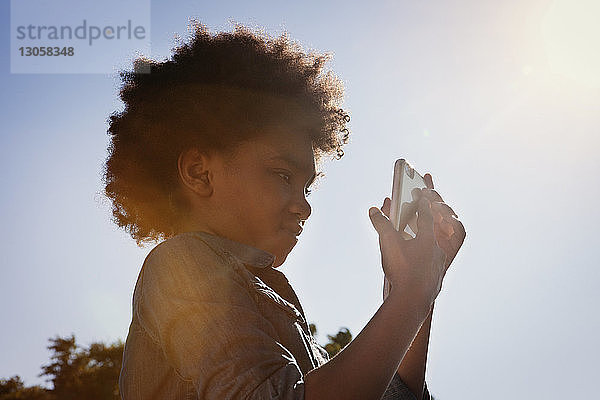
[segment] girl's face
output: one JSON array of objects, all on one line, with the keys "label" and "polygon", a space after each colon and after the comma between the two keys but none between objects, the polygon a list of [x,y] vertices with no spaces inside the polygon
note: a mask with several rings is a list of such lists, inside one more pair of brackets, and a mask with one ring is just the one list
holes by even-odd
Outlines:
[{"label": "girl's face", "polygon": [[281,132],[269,133],[239,145],[235,157],[226,163],[218,163],[222,167],[213,170],[213,190],[211,202],[215,211],[213,220],[210,227],[213,232],[221,236],[247,244],[268,252],[275,256],[274,268],[280,266],[295,245],[305,220],[310,216],[311,208],[306,198],[308,188],[316,176],[314,155],[311,140],[303,135],[286,134]]}]

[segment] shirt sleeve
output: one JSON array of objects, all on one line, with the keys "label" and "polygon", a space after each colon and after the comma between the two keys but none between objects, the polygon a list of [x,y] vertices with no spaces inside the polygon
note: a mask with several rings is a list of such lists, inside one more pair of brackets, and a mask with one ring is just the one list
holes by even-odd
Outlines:
[{"label": "shirt sleeve", "polygon": [[[381,400],[418,400],[415,395],[411,392],[403,381],[398,373],[394,373],[394,377],[388,386]],[[427,385],[425,381],[423,395],[421,400],[433,400],[428,391]]]},{"label": "shirt sleeve", "polygon": [[179,236],[162,243],[150,252],[144,264],[138,296],[134,309],[144,330],[162,349],[166,360],[181,378],[193,383],[199,398],[208,400],[217,399],[267,399],[296,400],[304,399],[304,383],[302,373],[293,355],[280,343],[273,325],[260,313],[243,277],[235,271],[236,267],[216,253],[203,240],[190,236]]}]

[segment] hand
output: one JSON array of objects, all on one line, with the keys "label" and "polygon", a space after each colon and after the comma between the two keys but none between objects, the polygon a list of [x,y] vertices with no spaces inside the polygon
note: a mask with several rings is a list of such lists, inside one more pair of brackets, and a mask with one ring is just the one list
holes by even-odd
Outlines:
[{"label": "hand", "polygon": [[[466,234],[463,224],[457,219],[453,218],[457,216],[450,206],[446,205],[439,194],[435,191],[432,178],[429,173],[424,176],[427,189],[420,192],[431,201],[434,224],[434,233],[438,246],[443,250],[446,255],[446,264],[444,270],[444,275],[464,241]],[[386,197],[381,210],[389,220],[390,215],[391,199]],[[387,277],[388,276],[384,276],[383,300],[385,300],[391,291],[391,285]],[[420,193],[416,195],[420,198]]]},{"label": "hand", "polygon": [[[373,207],[369,209],[371,221],[378,234],[384,272],[391,285],[388,291],[397,290],[405,296],[416,302],[415,306],[424,307],[421,311],[426,311],[423,316],[424,319],[441,288],[441,284],[446,270],[446,254],[437,244],[434,231],[434,218],[431,203],[427,196],[421,196],[418,202],[417,217],[417,223],[418,231],[415,239],[406,240],[402,236],[402,232],[396,231],[388,217],[382,213],[380,209]],[[389,216],[389,199],[385,199],[384,206]]]}]

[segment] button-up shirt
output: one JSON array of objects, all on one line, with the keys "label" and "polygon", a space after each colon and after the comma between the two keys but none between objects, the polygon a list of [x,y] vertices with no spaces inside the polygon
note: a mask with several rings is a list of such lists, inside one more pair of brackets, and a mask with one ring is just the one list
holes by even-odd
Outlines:
[{"label": "button-up shirt", "polygon": [[[304,400],[304,375],[330,360],[327,351],[316,342],[310,331],[304,312],[296,294],[284,274],[273,267],[274,255],[257,248],[205,232],[198,231],[182,233],[159,244],[146,257],[136,284],[133,297],[133,316],[125,346],[119,386],[123,400],[144,399],[201,399],[212,400],[235,399],[261,399]],[[416,399],[396,373],[382,399]],[[422,399],[429,399],[427,388]]]}]

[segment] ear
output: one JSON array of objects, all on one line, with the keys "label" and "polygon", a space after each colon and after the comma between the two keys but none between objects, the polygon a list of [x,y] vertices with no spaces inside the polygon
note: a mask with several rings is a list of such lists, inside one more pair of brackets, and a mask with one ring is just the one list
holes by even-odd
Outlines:
[{"label": "ear", "polygon": [[183,151],[178,158],[178,170],[179,178],[183,186],[188,189],[201,196],[210,196],[213,191],[211,176],[208,166],[209,159],[208,154],[202,152],[196,148],[190,148]]}]

